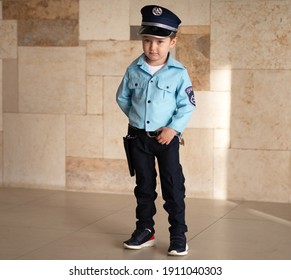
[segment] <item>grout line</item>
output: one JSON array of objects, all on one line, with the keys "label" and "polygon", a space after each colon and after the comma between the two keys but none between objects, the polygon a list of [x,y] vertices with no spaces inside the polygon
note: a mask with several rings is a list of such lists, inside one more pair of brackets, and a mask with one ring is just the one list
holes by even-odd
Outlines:
[{"label": "grout line", "polygon": [[217,223],[222,220],[226,216],[233,211],[242,205],[245,202],[241,202],[239,203],[233,208],[229,210],[229,211],[219,218],[206,227],[198,233],[188,240],[189,241],[193,240],[194,239],[199,236],[204,232]]},{"label": "grout line", "polygon": [[64,235],[52,240],[51,240],[48,242],[34,249],[30,250],[29,250],[26,252],[21,254],[14,258],[16,260],[20,259],[21,258],[27,256],[25,255],[30,255],[30,254],[43,248],[50,245],[51,244],[68,236],[72,234],[73,233],[75,232],[73,231],[71,232],[69,232]]}]

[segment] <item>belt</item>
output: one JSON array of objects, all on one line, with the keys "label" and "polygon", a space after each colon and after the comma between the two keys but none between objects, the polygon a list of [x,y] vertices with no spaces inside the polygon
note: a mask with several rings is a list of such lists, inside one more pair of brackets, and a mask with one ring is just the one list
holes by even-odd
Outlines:
[{"label": "belt", "polygon": [[147,131],[144,129],[140,129],[130,125],[128,127],[128,135],[133,136],[137,136],[142,135],[140,136],[146,135],[150,138],[154,138],[158,136],[158,135],[162,132],[157,130],[155,131]]}]

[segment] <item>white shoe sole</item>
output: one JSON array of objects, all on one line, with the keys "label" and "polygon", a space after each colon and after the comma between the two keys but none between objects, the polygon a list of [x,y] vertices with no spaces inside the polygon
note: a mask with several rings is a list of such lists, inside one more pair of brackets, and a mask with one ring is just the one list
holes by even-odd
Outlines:
[{"label": "white shoe sole", "polygon": [[125,243],[123,243],[124,248],[135,250],[137,250],[141,249],[145,247],[152,247],[156,245],[156,240],[150,240],[140,245],[129,245]]},{"label": "white shoe sole", "polygon": [[178,252],[175,250],[171,250],[173,251],[168,252],[168,255],[173,256],[183,256],[188,254],[188,251],[189,247],[187,243],[186,246],[186,250],[182,252]]}]

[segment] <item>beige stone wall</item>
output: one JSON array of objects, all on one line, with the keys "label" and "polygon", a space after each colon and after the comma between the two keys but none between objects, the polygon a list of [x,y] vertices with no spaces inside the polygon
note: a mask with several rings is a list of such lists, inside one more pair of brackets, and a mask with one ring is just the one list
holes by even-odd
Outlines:
[{"label": "beige stone wall", "polygon": [[[121,193],[131,193],[134,186],[134,178],[129,178],[121,138],[126,133],[127,120],[115,103],[115,92],[128,64],[141,53],[141,45],[136,36],[136,30],[140,22],[140,7],[154,2],[143,0],[0,0],[0,121],[0,179],[3,186],[80,190]],[[236,1],[224,0],[156,0],[157,4],[168,7],[177,13],[182,20],[178,45],[173,55],[186,65],[196,91],[197,109],[184,133],[186,145],[181,148],[181,159],[186,177],[187,195],[193,197],[243,199],[264,201],[291,202],[291,97],[290,88],[291,66],[291,37],[289,23],[291,1],[245,0]]]},{"label": "beige stone wall", "polygon": [[[1,185],[3,181],[3,114],[2,107],[3,87],[3,66],[3,62],[1,56],[0,57],[0,105],[1,103],[0,108],[0,181]],[[2,1],[0,1],[0,25],[1,27],[2,19]],[[1,34],[0,37],[1,39]],[[0,52],[1,54],[1,50]]]}]

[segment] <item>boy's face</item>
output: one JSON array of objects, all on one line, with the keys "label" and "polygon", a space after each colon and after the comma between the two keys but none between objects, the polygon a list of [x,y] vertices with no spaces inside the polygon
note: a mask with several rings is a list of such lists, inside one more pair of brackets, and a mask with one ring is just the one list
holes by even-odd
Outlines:
[{"label": "boy's face", "polygon": [[176,37],[171,39],[170,37],[162,38],[158,38],[151,36],[142,36],[142,42],[143,50],[147,58],[147,63],[153,66],[156,66],[164,64],[167,60],[168,52],[176,45],[177,39]]}]

